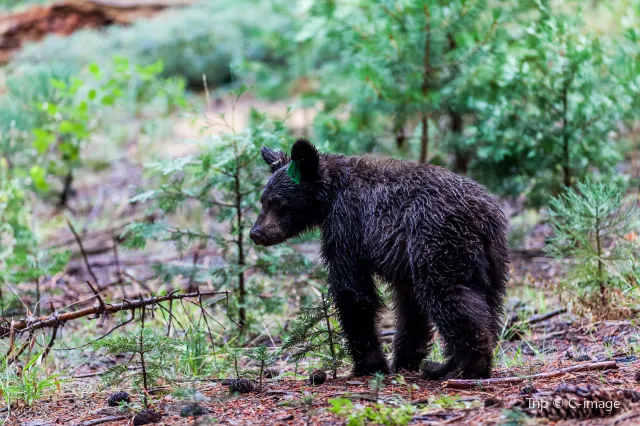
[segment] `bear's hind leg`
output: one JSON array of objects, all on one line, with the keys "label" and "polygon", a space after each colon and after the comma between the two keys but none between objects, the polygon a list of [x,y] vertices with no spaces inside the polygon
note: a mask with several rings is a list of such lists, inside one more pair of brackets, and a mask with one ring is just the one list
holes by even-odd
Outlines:
[{"label": "bear's hind leg", "polygon": [[493,353],[497,340],[496,320],[492,318],[492,312],[483,296],[473,289],[461,286],[444,292],[433,298],[431,312],[439,332],[445,343],[446,364],[441,365],[427,364],[424,373],[425,377],[431,379],[459,378],[472,379],[489,378],[491,371]]},{"label": "bear's hind leg", "polygon": [[410,289],[402,289],[397,284],[394,293],[394,305],[396,316],[396,332],[393,343],[394,349],[392,371],[397,373],[401,370],[418,371],[423,360],[428,354],[430,350],[433,333],[433,327],[428,316],[420,306],[413,293]]}]

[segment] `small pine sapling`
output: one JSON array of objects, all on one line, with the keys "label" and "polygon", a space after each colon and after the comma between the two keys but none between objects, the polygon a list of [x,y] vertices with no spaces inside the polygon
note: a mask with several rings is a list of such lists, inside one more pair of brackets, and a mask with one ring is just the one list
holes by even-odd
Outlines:
[{"label": "small pine sapling", "polygon": [[305,406],[306,410],[306,418],[305,425],[308,426],[311,424],[311,420],[313,415],[316,411],[312,410],[313,404],[317,394],[309,394],[301,398],[301,400]]},{"label": "small pine sapling", "polygon": [[634,263],[634,258],[638,253],[639,247],[636,239],[625,237],[635,224],[637,214],[634,202],[624,203],[625,187],[612,182],[595,183],[588,180],[584,182],[578,182],[575,189],[569,188],[560,196],[551,201],[549,211],[549,220],[554,232],[546,247],[546,252],[556,259],[562,261],[570,259],[566,266],[566,274],[562,281],[564,288],[577,295],[580,302],[595,310],[607,310],[611,303],[613,294],[620,290],[629,290],[634,284],[634,280],[630,280]]},{"label": "small pine sapling", "polygon": [[396,379],[393,379],[392,383],[397,385],[404,386],[409,394],[409,399],[411,400],[413,396],[413,392],[418,390],[420,388],[414,383],[408,383],[403,375],[399,374],[397,374],[395,378]]},{"label": "small pine sapling", "polygon": [[297,352],[292,356],[291,361],[296,363],[310,355],[319,357],[323,359],[323,367],[331,370],[335,380],[337,376],[337,371],[346,357],[343,342],[343,336],[335,318],[336,313],[328,297],[323,293],[319,302],[315,305],[302,307],[288,338],[283,346],[283,350],[296,348]]},{"label": "small pine sapling", "polygon": [[[155,385],[165,374],[167,367],[167,356],[175,352],[180,343],[178,340],[159,335],[149,328],[141,326],[133,332],[113,337],[109,337],[96,341],[93,345],[95,349],[105,348],[107,353],[116,354],[128,353],[132,355],[126,363],[110,368],[104,376],[104,380],[110,385],[116,385],[131,380],[135,388],[139,389],[143,395],[143,402],[146,408],[148,404],[147,397],[151,386]],[[130,371],[129,367],[136,367]]]},{"label": "small pine sapling", "polygon": [[[157,264],[155,272],[166,280],[178,277],[188,277],[188,285],[201,282],[211,282],[217,288],[227,287],[232,289],[235,296],[230,307],[241,333],[245,331],[250,322],[248,277],[246,272],[249,268],[264,271],[275,263],[282,265],[281,258],[269,261],[261,256],[260,250],[251,244],[248,235],[258,211],[260,194],[267,172],[261,164],[260,151],[261,146],[277,145],[286,139],[286,129],[281,121],[274,122],[259,114],[254,112],[252,124],[242,131],[237,131],[234,122],[229,123],[224,117],[220,117],[224,126],[231,129],[228,133],[212,136],[203,143],[201,152],[197,155],[156,163],[149,166],[150,171],[158,177],[159,183],[156,188],[140,192],[132,201],[140,203],[153,201],[162,218],[154,223],[134,223],[128,226],[126,233],[126,246],[138,248],[143,248],[148,240],[172,241],[180,253],[195,250],[193,265]],[[226,229],[227,234],[203,225],[212,221],[195,220],[196,225],[173,224],[168,217],[179,210],[185,213],[194,210],[208,212]],[[198,264],[198,252],[214,245],[224,258],[224,264],[207,267]],[[233,109],[246,87],[235,92]],[[257,256],[250,255],[255,249]]]},{"label": "small pine sapling", "polygon": [[226,360],[231,362],[235,373],[235,377],[239,379],[241,376],[239,368],[239,360],[245,356],[245,349],[230,345],[232,344],[229,342],[223,347],[223,351],[226,356]]},{"label": "small pine sapling", "polygon": [[277,358],[279,354],[279,350],[270,350],[266,345],[261,345],[249,351],[249,357],[254,360],[259,362],[260,367],[259,372],[259,387],[262,388],[262,386],[265,368],[274,362]]},{"label": "small pine sapling", "polygon": [[385,375],[379,372],[376,372],[373,377],[369,382],[369,385],[370,389],[374,392],[376,401],[377,400],[379,400],[379,396],[381,391],[384,387],[384,385]]}]

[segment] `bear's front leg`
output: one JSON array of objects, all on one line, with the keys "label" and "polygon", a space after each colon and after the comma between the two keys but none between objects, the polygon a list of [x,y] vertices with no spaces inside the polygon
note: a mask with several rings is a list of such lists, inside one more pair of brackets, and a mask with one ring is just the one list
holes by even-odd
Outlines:
[{"label": "bear's front leg", "polygon": [[[357,269],[330,268],[329,283],[343,331],[346,337],[348,349],[354,364],[353,374],[357,376],[372,375],[378,372],[389,374],[389,368],[381,347],[376,327],[378,312],[382,305],[377,294],[373,280],[370,273],[358,273]],[[341,270],[347,273],[336,273]]]}]

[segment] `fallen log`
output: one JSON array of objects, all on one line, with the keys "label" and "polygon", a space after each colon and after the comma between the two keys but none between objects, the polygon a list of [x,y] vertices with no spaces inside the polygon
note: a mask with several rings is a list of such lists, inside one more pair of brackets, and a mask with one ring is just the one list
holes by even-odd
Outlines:
[{"label": "fallen log", "polygon": [[40,40],[49,34],[68,35],[80,29],[87,28],[100,28],[114,24],[125,25],[131,24],[135,20],[142,17],[149,17],[169,7],[189,5],[190,0],[65,0],[50,5],[40,6],[33,6],[26,10],[0,17],[0,63],[7,63],[13,54],[25,43]]},{"label": "fallen log", "polygon": [[525,381],[553,378],[565,375],[571,373],[589,371],[601,371],[617,369],[618,367],[616,361],[604,361],[600,362],[575,365],[558,370],[530,375],[529,376],[511,377],[494,378],[478,380],[460,379],[451,379],[443,382],[443,387],[454,389],[472,389],[478,387],[483,387],[495,385],[508,385],[521,383]]},{"label": "fallen log", "polygon": [[228,296],[228,292],[224,291],[212,291],[202,292],[199,291],[195,292],[180,294],[174,293],[168,295],[162,296],[125,300],[121,303],[113,304],[107,304],[103,301],[90,307],[66,313],[59,313],[55,311],[46,316],[36,317],[31,316],[19,321],[13,321],[4,325],[0,326],[0,338],[5,338],[10,336],[15,333],[20,333],[31,332],[40,329],[50,327],[58,327],[63,325],[68,321],[92,315],[102,316],[108,313],[114,313],[127,310],[133,310],[163,302],[191,298],[198,298],[217,295],[223,295]]}]

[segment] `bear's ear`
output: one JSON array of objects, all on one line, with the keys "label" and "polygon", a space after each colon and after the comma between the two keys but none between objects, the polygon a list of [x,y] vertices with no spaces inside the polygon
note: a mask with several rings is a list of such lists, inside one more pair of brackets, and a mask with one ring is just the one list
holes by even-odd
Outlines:
[{"label": "bear's ear", "polygon": [[273,150],[267,147],[263,147],[261,150],[261,155],[264,160],[270,167],[271,172],[273,173],[290,162],[289,158],[286,154],[279,150]]},{"label": "bear's ear", "polygon": [[319,164],[320,156],[318,151],[314,145],[306,139],[300,138],[292,145],[291,156],[291,161],[295,162],[297,167],[300,171],[302,180],[312,181],[317,179],[319,175]]}]

